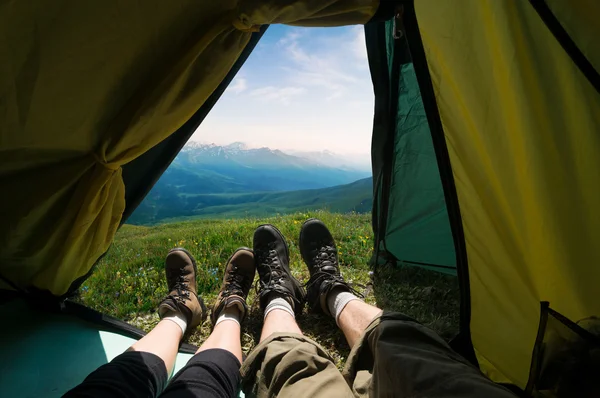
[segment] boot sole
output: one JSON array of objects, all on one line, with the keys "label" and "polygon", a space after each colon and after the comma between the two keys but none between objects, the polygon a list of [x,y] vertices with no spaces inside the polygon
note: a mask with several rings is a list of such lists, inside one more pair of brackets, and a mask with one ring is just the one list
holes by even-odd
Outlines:
[{"label": "boot sole", "polygon": [[290,255],[289,254],[289,247],[285,238],[278,228],[271,224],[261,224],[263,225],[259,225],[256,229],[267,226],[273,228],[278,235],[285,244],[286,254],[289,260]]},{"label": "boot sole", "polygon": [[[300,243],[304,241],[305,225],[313,221],[320,221],[318,222],[324,225],[322,221],[316,218],[308,219],[302,224],[299,239],[299,246],[300,252],[302,259],[306,265],[312,277],[312,272],[308,264],[308,261],[304,253],[303,246],[305,246]],[[317,307],[313,307],[309,302],[309,307],[312,313],[323,313],[328,314],[323,308],[323,303],[321,303],[320,297],[318,301],[319,305]],[[328,228],[329,233],[331,234]]]},{"label": "boot sole", "polygon": [[322,223],[322,221],[316,218],[309,218],[302,224],[300,233],[299,237],[299,246],[300,252],[302,259],[308,267],[308,263],[303,250],[303,245],[300,244],[300,243],[304,241],[303,235],[305,230],[305,225],[312,221],[318,221]]},{"label": "boot sole", "polygon": [[240,247],[234,251],[232,255],[228,258],[227,263],[231,262],[230,261],[237,252],[240,251],[245,250],[250,252],[254,254],[253,249],[246,247]]},{"label": "boot sole", "polygon": [[296,284],[302,295],[300,302],[300,305],[294,306],[294,308],[296,315],[301,314],[304,304],[306,297],[306,291],[301,283],[293,276],[289,267],[290,256],[289,253],[289,247],[285,238],[281,232],[278,228],[271,224],[262,224],[257,227],[257,229],[264,226],[268,226],[274,229],[278,235],[282,240],[285,244],[286,254],[288,262],[288,266],[286,270],[288,275]]},{"label": "boot sole", "polygon": [[184,252],[192,262],[193,268],[196,276],[197,274],[197,265],[195,259],[191,253],[187,250],[183,248],[172,248],[174,249],[170,249],[168,253],[180,251],[180,252]]},{"label": "boot sole", "polygon": [[[170,249],[168,253],[174,252],[176,251],[180,251],[185,253],[191,261],[193,266],[195,278],[197,278],[197,264],[194,257],[193,256],[189,251],[183,248],[172,248],[174,249]],[[206,319],[208,315],[208,310],[206,306],[202,297],[196,293],[196,296],[198,300],[202,310],[202,318],[201,316],[202,322],[200,323],[203,323]]]},{"label": "boot sole", "polygon": [[[241,247],[237,249],[230,255],[230,256],[225,264],[225,269],[227,269],[227,265],[229,264],[236,253],[243,250],[248,251],[253,254],[254,254],[253,250],[247,247]],[[256,274],[256,265],[255,267],[255,276]],[[246,298],[248,297],[244,297],[244,300],[248,299]],[[254,283],[254,280],[251,282]]]},{"label": "boot sole", "polygon": [[[248,251],[251,253],[254,253],[253,250],[247,247],[241,247],[237,249],[230,255],[230,256],[225,264],[225,269],[227,269],[227,265],[229,264],[236,253],[243,250]],[[216,319],[212,320],[212,313],[214,309],[214,306],[211,310],[211,315],[212,329],[210,330],[214,329]],[[244,300],[248,299],[244,296]],[[251,282],[254,283],[254,280]],[[244,319],[240,320],[243,321],[243,320]]]}]

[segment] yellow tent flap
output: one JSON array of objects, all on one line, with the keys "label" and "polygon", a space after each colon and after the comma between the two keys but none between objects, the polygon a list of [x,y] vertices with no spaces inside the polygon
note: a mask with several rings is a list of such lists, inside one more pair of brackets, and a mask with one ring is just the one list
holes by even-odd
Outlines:
[{"label": "yellow tent flap", "polygon": [[[600,96],[528,1],[473,0],[458,2],[451,0],[430,1],[422,0],[414,3],[452,167],[464,229],[470,284],[472,340],[482,366],[495,381],[512,381],[522,388],[527,383],[532,352],[540,317],[540,301],[549,301],[553,308],[574,321],[600,313],[598,290],[600,283],[600,251],[597,241],[600,229]],[[600,37],[600,26],[590,15],[598,15],[598,2],[582,0],[568,2],[548,1],[560,13],[554,13],[574,35],[573,39],[597,66],[600,53],[596,38]]]},{"label": "yellow tent flap", "polygon": [[0,205],[3,227],[0,232],[0,273],[18,286],[45,289],[56,295],[64,294],[75,279],[87,273],[96,260],[108,249],[124,210],[124,189],[120,167],[139,156],[169,136],[188,120],[225,77],[258,26],[269,23],[293,23],[298,25],[321,26],[366,23],[375,13],[379,4],[377,0],[225,1],[144,2],[143,7],[135,2],[110,1],[100,2],[11,2],[3,4],[0,10],[0,151],[0,185],[3,189]]}]

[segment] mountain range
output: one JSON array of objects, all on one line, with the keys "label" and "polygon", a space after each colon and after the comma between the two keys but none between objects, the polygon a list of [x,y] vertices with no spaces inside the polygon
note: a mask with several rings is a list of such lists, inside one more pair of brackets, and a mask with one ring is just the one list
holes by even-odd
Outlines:
[{"label": "mountain range", "polygon": [[129,223],[140,224],[155,223],[168,218],[221,216],[228,217],[251,215],[258,216],[308,209],[327,208],[332,211],[345,212],[353,211],[362,212],[370,211],[372,200],[372,186],[371,171],[355,162],[352,166],[348,159],[327,151],[289,154],[277,149],[264,148],[250,148],[239,142],[224,146],[192,142],[185,146],[129,219]]}]

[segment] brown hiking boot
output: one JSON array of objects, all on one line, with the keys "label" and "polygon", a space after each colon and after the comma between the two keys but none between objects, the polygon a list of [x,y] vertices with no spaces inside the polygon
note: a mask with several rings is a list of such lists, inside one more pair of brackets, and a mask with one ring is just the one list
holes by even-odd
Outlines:
[{"label": "brown hiking boot", "polygon": [[158,308],[159,317],[162,318],[176,314],[182,314],[187,321],[188,330],[202,323],[206,316],[207,310],[201,298],[197,294],[196,276],[197,268],[195,260],[191,254],[186,250],[182,248],[176,248],[169,251],[165,261],[165,271],[169,294],[163,299]]},{"label": "brown hiking boot", "polygon": [[253,282],[255,273],[255,264],[253,252],[248,248],[238,248],[228,260],[226,264],[222,286],[211,313],[211,320],[214,327],[217,319],[223,310],[232,306],[236,306],[240,311],[240,323],[244,320],[248,309],[246,299]]}]

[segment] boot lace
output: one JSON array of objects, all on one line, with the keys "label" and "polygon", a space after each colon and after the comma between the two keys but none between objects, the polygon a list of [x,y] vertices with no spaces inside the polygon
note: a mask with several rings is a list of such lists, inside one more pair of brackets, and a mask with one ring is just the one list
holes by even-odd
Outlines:
[{"label": "boot lace", "polygon": [[277,253],[274,243],[269,243],[265,248],[261,248],[256,251],[257,259],[260,264],[265,265],[269,268],[268,277],[267,281],[260,278],[260,287],[263,289],[272,289],[276,287],[277,283],[283,282],[283,278],[284,272],[277,258]]},{"label": "boot lace", "polygon": [[237,265],[233,264],[232,268],[226,277],[225,282],[225,288],[223,292],[223,296],[226,297],[231,295],[235,295],[244,296],[244,287],[248,284],[245,276],[239,273]]},{"label": "boot lace", "polygon": [[266,280],[259,278],[259,284],[256,285],[256,291],[257,295],[263,296],[274,291],[291,298],[296,303],[300,304],[300,300],[284,286],[287,275],[279,261],[275,243],[271,242],[263,248],[256,249],[255,253],[257,257],[257,263],[268,267],[269,271]]},{"label": "boot lace", "polygon": [[183,269],[177,276],[172,288],[171,291],[175,293],[168,294],[167,298],[170,298],[180,303],[185,303],[185,301],[190,299],[190,293],[189,288],[184,276]]},{"label": "boot lace", "polygon": [[[335,283],[341,284],[347,287],[351,292],[359,297],[364,297],[361,293],[357,291],[347,282],[344,279],[339,271],[339,265],[335,246],[326,244],[322,244],[312,251],[312,263],[315,270],[305,286],[307,290],[311,291],[313,287],[319,287],[324,284],[327,286],[331,286]],[[333,267],[330,269],[324,270],[325,267]]]}]

